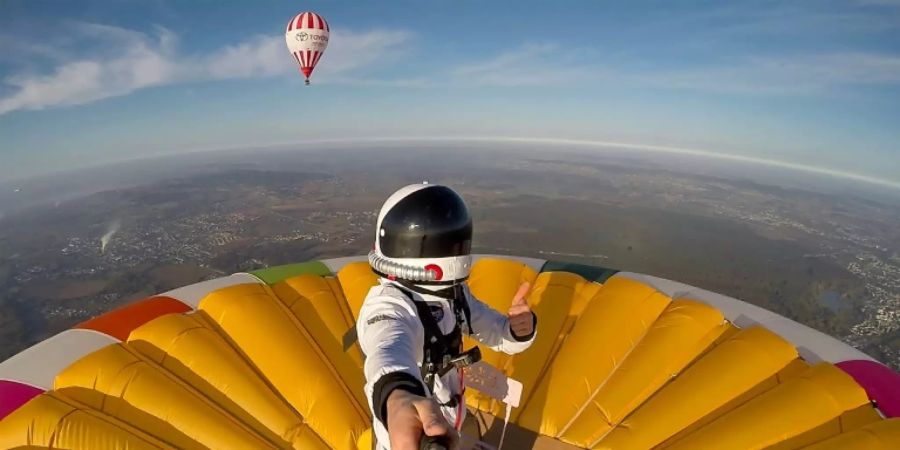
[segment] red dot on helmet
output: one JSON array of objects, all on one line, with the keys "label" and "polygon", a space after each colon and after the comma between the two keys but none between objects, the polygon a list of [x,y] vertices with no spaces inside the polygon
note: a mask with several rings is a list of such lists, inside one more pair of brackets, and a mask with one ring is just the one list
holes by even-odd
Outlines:
[{"label": "red dot on helmet", "polygon": [[425,270],[427,271],[431,271],[435,272],[436,276],[435,280],[440,281],[443,276],[443,272],[439,265],[434,264],[430,264],[425,266]]}]

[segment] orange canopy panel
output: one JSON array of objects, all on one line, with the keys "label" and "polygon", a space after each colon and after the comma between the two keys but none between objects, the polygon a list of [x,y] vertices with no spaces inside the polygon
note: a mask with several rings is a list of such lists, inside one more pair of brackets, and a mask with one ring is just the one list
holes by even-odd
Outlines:
[{"label": "orange canopy panel", "polygon": [[183,313],[193,309],[184,303],[171,297],[157,296],[140,301],[117,309],[105,314],[78,324],[74,328],[95,330],[124,341],[133,330],[153,319],[166,314]]}]

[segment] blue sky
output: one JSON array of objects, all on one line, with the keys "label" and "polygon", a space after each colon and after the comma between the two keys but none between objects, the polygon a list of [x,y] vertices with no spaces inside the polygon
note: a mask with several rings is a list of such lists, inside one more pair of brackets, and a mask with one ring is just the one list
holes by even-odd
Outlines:
[{"label": "blue sky", "polygon": [[[370,137],[505,137],[611,142],[734,156],[739,159],[770,160],[900,184],[900,0],[756,2],[616,2],[442,1],[364,2],[78,1],[6,0],[0,3],[0,159],[0,180],[156,154],[328,139],[364,139]],[[303,10],[317,11],[331,23],[332,39],[307,88],[284,46],[283,29],[289,17]]]}]

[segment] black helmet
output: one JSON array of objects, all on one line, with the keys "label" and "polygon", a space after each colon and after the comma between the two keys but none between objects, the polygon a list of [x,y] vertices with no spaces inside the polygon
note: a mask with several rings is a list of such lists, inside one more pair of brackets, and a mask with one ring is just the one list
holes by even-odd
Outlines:
[{"label": "black helmet", "polygon": [[417,282],[440,284],[452,284],[467,279],[471,265],[472,220],[464,201],[456,192],[446,186],[423,183],[402,188],[389,197],[382,207],[377,222],[375,247],[368,257],[373,270],[385,277]]}]

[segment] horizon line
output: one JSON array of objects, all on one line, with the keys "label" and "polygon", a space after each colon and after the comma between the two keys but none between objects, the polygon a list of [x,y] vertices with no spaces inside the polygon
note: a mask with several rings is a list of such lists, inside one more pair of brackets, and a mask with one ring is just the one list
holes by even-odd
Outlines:
[{"label": "horizon line", "polygon": [[536,143],[558,145],[568,145],[584,147],[609,148],[621,148],[681,155],[706,157],[771,166],[863,182],[900,190],[900,182],[868,175],[817,166],[807,165],[787,161],[727,153],[721,153],[703,149],[659,145],[583,139],[498,136],[474,137],[442,137],[407,138],[369,138],[369,140],[391,140],[410,141],[414,140],[431,141],[473,141],[515,143]]},{"label": "horizon line", "polygon": [[620,148],[679,155],[704,157],[762,165],[846,179],[900,190],[900,182],[868,175],[823,167],[737,154],[716,152],[704,149],[661,145],[582,139],[509,136],[373,136],[369,137],[308,139],[301,141],[288,141],[224,147],[202,148],[177,152],[167,152],[121,159],[74,168],[35,174],[21,178],[0,179],[0,183],[24,182],[31,178],[134,161],[153,159],[161,157],[233,150],[300,145],[305,146],[324,143],[361,142],[430,142],[478,142],[568,145],[580,147],[607,148]]}]

